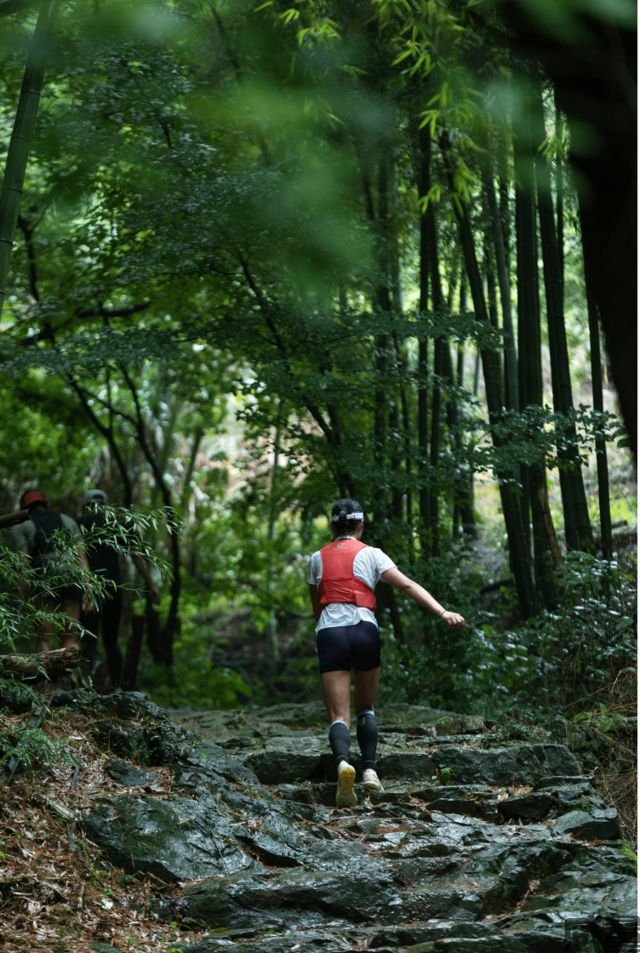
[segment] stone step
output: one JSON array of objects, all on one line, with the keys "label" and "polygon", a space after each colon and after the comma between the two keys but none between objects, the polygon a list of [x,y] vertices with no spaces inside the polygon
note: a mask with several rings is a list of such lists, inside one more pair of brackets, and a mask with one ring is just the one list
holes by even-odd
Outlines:
[{"label": "stone step", "polygon": [[[543,742],[539,743],[517,743],[492,747],[481,747],[470,745],[407,746],[397,747],[381,744],[378,749],[378,771],[382,779],[411,781],[424,783],[438,777],[461,784],[482,783],[492,785],[535,785],[550,776],[575,776],[580,774],[578,763],[567,747],[559,743]],[[262,745],[246,749],[227,746],[225,750],[241,759],[264,784],[296,783],[335,779],[335,765],[325,740],[314,736],[302,738],[286,735],[269,739]],[[360,758],[355,751],[351,760],[360,775],[362,766]]]},{"label": "stone step", "polygon": [[[636,883],[631,864],[617,870],[606,851],[592,848],[588,858],[575,840],[550,840],[550,832],[542,829],[534,840],[514,842],[504,833],[491,841],[472,843],[451,836],[451,855],[415,857],[410,863],[377,858],[356,852],[343,868],[308,866],[274,871],[256,866],[229,876],[215,877],[190,886],[165,910],[165,916],[181,916],[184,923],[204,923],[210,928],[249,929],[256,926],[258,910],[260,927],[277,931],[346,928],[359,924],[397,929],[402,925],[428,922],[435,928],[441,921],[471,924],[502,917],[500,934],[523,932],[522,925],[504,918],[511,909],[526,915],[531,923],[553,920],[555,911],[583,916],[586,909],[619,918],[627,916],[636,895]],[[425,823],[418,830],[406,832],[408,838],[423,839],[426,847],[433,836]],[[357,843],[336,843],[326,848],[348,853]],[[388,930],[380,942],[385,946],[393,944]]]},{"label": "stone step", "polygon": [[[181,925],[180,949],[185,953],[249,949],[253,953],[335,953],[365,949],[425,953],[564,953],[564,920],[596,913],[611,920],[613,935],[626,942],[626,926],[635,915],[636,870],[621,848],[618,815],[599,800],[568,748],[539,737],[508,741],[482,721],[425,709],[408,713],[401,705],[381,719],[379,769],[386,790],[378,797],[365,798],[361,784],[355,786],[360,803],[350,810],[335,810],[335,770],[328,748],[321,706],[279,706],[256,713],[202,713],[208,741],[184,739],[170,724],[119,724],[113,719],[94,723],[95,738],[117,756],[105,764],[109,796],[93,803],[81,820],[86,835],[103,849],[110,860],[132,874],[148,873],[172,888],[157,893],[156,913]],[[602,953],[588,938],[575,949]],[[132,696],[117,696],[119,705],[134,703]]]},{"label": "stone step", "polygon": [[[515,935],[503,934],[492,924],[454,921],[432,921],[384,928],[362,925],[357,928],[341,926],[332,930],[311,929],[291,931],[274,931],[271,936],[239,929],[225,931],[221,935],[211,936],[188,943],[180,942],[180,953],[208,953],[245,948],[253,953],[289,953],[293,949],[298,953],[342,953],[342,951],[368,949],[381,953],[411,950],[415,953],[436,953],[443,950],[466,953],[551,953],[566,953],[563,925],[533,921],[527,932],[523,931]],[[593,948],[583,946],[585,953]]]}]

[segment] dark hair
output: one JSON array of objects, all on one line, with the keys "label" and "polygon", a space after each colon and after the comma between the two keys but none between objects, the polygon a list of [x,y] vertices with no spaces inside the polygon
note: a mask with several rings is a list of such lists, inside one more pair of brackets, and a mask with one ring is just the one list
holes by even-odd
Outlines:
[{"label": "dark hair", "polygon": [[[350,498],[344,498],[339,500],[332,506],[331,517],[331,527],[335,535],[343,535],[347,534],[352,535],[363,518],[363,513],[362,508],[358,501]],[[358,518],[354,519],[352,514],[360,514]]]}]

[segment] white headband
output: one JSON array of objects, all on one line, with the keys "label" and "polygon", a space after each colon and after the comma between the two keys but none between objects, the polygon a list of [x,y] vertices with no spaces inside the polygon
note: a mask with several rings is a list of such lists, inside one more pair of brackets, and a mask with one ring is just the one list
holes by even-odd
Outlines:
[{"label": "white headband", "polygon": [[[352,512],[354,513],[347,514],[346,517],[347,520],[356,521],[361,521],[365,518],[363,512]],[[340,520],[340,515],[333,515],[331,518],[331,522],[336,523]]]}]

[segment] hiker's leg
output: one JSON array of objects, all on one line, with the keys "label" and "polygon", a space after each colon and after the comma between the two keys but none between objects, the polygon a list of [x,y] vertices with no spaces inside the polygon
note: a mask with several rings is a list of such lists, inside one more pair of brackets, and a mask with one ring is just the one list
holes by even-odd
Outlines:
[{"label": "hiker's leg", "polygon": [[51,648],[52,626],[51,620],[48,617],[54,610],[55,606],[52,600],[47,599],[40,597],[34,598],[34,608],[39,612],[45,613],[47,617],[44,618],[38,622],[36,630],[36,652],[48,652]]},{"label": "hiker's leg", "polygon": [[[70,621],[65,627],[64,631],[61,634],[61,642],[63,648],[78,648],[77,640],[78,630]],[[81,603],[77,601],[64,600],[61,606],[63,612],[68,616],[69,620],[78,621],[80,616]]]},{"label": "hiker's leg", "polygon": [[354,709],[356,716],[360,713],[367,710],[373,711],[375,698],[378,689],[380,674],[380,665],[375,668],[367,671],[354,670]]}]

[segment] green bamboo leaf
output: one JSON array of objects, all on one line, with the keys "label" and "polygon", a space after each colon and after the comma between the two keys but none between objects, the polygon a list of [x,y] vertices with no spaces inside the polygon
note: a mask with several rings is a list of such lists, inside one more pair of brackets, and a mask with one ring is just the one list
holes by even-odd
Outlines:
[{"label": "green bamboo leaf", "polygon": [[403,61],[412,54],[413,50],[411,49],[407,49],[402,53],[393,61],[392,65],[397,65]]},{"label": "green bamboo leaf", "polygon": [[300,15],[300,11],[294,8],[290,8],[284,12],[280,15],[285,24],[287,25],[293,21],[299,19]]}]

